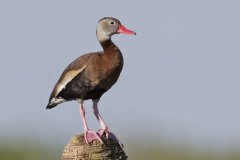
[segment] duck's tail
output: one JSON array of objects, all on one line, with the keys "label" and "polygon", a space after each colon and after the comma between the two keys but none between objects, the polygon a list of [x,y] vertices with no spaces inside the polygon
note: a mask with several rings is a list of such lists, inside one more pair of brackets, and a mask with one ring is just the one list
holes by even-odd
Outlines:
[{"label": "duck's tail", "polygon": [[53,98],[51,99],[50,99],[48,104],[46,108],[46,109],[50,109],[53,108],[59,104],[64,102],[67,101],[61,98]]}]

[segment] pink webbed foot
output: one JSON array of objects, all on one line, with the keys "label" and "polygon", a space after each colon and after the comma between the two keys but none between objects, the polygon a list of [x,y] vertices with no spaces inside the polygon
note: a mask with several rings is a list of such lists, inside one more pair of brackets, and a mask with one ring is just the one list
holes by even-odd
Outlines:
[{"label": "pink webbed foot", "polygon": [[109,129],[102,130],[104,129],[101,129],[97,132],[100,137],[102,137],[104,134],[105,133],[107,138],[116,141],[114,142],[120,143],[118,144],[122,147],[125,147],[123,145],[118,139],[115,134],[109,131],[107,130]]},{"label": "pink webbed foot", "polygon": [[103,144],[103,142],[97,133],[93,131],[87,130],[84,132],[84,137],[87,144],[88,144],[93,141],[96,140],[100,141],[101,144]]}]

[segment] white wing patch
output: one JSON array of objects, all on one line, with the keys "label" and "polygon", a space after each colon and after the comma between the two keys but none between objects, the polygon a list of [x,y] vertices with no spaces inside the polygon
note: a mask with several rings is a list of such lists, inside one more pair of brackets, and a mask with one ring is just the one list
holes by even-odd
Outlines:
[{"label": "white wing patch", "polygon": [[67,100],[65,100],[60,97],[61,98],[52,98],[50,102],[50,104],[52,104],[56,103],[56,104],[65,102]]},{"label": "white wing patch", "polygon": [[86,65],[83,66],[83,67],[77,70],[72,70],[67,72],[61,81],[57,84],[55,94],[55,96],[58,95],[59,92],[63,89],[64,89],[67,84],[76,76],[85,69]]}]

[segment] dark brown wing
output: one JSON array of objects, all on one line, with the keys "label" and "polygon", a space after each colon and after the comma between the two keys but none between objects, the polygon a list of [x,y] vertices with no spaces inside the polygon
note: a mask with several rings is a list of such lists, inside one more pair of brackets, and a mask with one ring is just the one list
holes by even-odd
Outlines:
[{"label": "dark brown wing", "polygon": [[100,52],[96,52],[92,53],[86,54],[74,60],[64,71],[60,77],[58,81],[55,85],[49,99],[49,104],[48,102],[47,108],[52,108],[61,103],[65,101],[67,101],[67,99],[62,98],[64,97],[59,97],[59,93],[66,88],[67,85],[76,77],[82,73],[85,69],[90,58],[96,56],[98,56]]}]

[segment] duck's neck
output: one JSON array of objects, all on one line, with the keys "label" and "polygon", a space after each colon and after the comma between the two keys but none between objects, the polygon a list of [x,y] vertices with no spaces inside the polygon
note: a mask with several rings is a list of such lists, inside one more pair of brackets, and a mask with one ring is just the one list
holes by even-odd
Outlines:
[{"label": "duck's neck", "polygon": [[117,46],[110,40],[112,39],[105,41],[104,42],[100,42],[100,43],[103,48],[103,52],[102,57],[105,62],[106,60],[106,64],[110,65],[112,67],[120,67],[120,71],[123,66],[123,57],[121,52]]},{"label": "duck's neck", "polygon": [[116,53],[121,53],[118,47],[113,43],[111,39],[110,39],[103,41],[99,41],[103,49],[104,53],[105,54],[109,54],[114,53],[118,52]]},{"label": "duck's neck", "polygon": [[119,51],[120,53],[120,51],[117,46],[113,43],[111,39],[111,35],[109,35],[105,32],[101,30],[101,27],[98,27],[96,32],[97,38],[102,47],[105,54],[109,53],[107,54],[113,53]]}]

